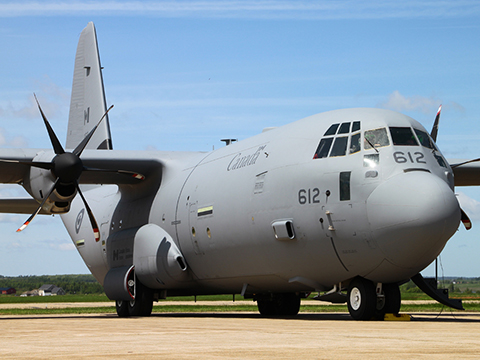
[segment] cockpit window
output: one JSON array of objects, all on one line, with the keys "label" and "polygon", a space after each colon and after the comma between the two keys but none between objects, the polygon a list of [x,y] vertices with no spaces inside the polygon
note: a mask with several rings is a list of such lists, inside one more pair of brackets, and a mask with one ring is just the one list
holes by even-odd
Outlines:
[{"label": "cockpit window", "polygon": [[314,156],[314,159],[327,157],[332,143],[333,142],[333,138],[323,138],[320,142],[317,148],[316,152]]},{"label": "cockpit window", "polygon": [[415,129],[414,130],[419,140],[421,145],[430,149],[435,149],[434,144],[433,146],[433,141],[427,133],[421,130]]},{"label": "cockpit window", "polygon": [[[361,121],[350,121],[348,122],[332,124],[325,133],[318,146],[313,157],[315,159],[325,158],[329,156],[332,157],[345,156],[348,148],[348,154],[354,154],[361,151]],[[383,130],[388,145],[388,139],[385,128]]]},{"label": "cockpit window", "polygon": [[350,149],[350,154],[356,153],[360,151],[361,149],[361,141],[360,139],[361,133],[358,133],[351,136]]},{"label": "cockpit window", "polygon": [[385,128],[380,128],[378,129],[370,130],[365,132],[364,150],[372,149],[372,145],[376,148],[388,146],[390,145],[387,133]]},{"label": "cockpit window", "polygon": [[346,153],[348,138],[349,137],[337,137],[335,140],[330,156],[331,157],[340,156],[344,156]]},{"label": "cockpit window", "polygon": [[418,147],[418,143],[414,136],[412,131],[411,128],[407,127],[389,127],[392,138],[393,144],[395,145],[408,146],[412,146],[417,145]]},{"label": "cockpit window", "polygon": [[360,130],[360,121],[354,121],[352,127],[352,132],[354,132]]},{"label": "cockpit window", "polygon": [[342,123],[338,132],[338,134],[348,134],[350,131],[350,122],[346,123]]},{"label": "cockpit window", "polygon": [[372,168],[377,166],[379,163],[379,154],[377,153],[373,154],[368,154],[364,155],[364,159],[363,166]]},{"label": "cockpit window", "polygon": [[337,130],[339,126],[339,124],[335,124],[331,125],[329,129],[325,132],[324,136],[326,136],[335,135]]}]

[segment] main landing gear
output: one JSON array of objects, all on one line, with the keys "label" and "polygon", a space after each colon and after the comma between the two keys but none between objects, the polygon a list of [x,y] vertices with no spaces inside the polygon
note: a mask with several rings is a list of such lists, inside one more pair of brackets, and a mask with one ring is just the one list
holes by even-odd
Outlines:
[{"label": "main landing gear", "polygon": [[152,311],[153,305],[153,294],[152,290],[143,285],[135,276],[135,280],[133,284],[131,284],[132,288],[132,292],[136,298],[129,301],[116,300],[116,309],[118,317],[141,316],[150,316]]},{"label": "main landing gear", "polygon": [[284,293],[280,294],[273,294],[260,297],[256,298],[257,302],[258,309],[261,315],[266,316],[293,316],[298,314],[300,307],[301,298],[300,294],[292,293]]},{"label": "main landing gear", "polygon": [[351,316],[356,320],[369,320],[374,319],[383,320],[386,313],[398,314],[401,303],[401,297],[399,287],[397,283],[385,284],[378,284],[376,287],[373,282],[363,278],[359,277],[353,279],[348,288],[347,299],[348,309]]}]

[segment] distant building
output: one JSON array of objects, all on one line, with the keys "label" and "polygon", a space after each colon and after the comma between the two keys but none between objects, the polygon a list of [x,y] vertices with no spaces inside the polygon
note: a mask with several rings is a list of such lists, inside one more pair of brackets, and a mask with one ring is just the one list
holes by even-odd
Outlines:
[{"label": "distant building", "polygon": [[34,290],[27,291],[21,294],[20,296],[22,297],[35,296],[39,296],[39,292],[38,289],[34,289]]},{"label": "distant building", "polygon": [[11,287],[4,287],[0,288],[0,294],[5,295],[12,294],[16,294],[16,289]]},{"label": "distant building", "polygon": [[65,291],[61,288],[54,285],[48,284],[43,284],[38,290],[39,295],[42,296],[62,295],[65,295]]}]

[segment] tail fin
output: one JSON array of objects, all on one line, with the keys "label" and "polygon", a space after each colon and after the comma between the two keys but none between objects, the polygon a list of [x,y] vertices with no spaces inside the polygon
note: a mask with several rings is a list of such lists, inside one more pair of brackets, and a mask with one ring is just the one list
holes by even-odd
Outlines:
[{"label": "tail fin", "polygon": [[[98,122],[106,111],[106,104],[101,67],[94,24],[91,21],[82,32],[78,43],[75,61],[67,135],[66,148],[73,149],[83,140],[85,136]],[[112,144],[108,116],[108,114],[98,128],[87,146],[87,149],[113,149]]]}]

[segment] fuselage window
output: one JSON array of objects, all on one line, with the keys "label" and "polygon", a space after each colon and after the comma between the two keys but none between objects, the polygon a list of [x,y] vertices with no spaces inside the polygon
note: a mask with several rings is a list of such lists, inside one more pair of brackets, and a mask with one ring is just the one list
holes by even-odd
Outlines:
[{"label": "fuselage window", "polygon": [[350,131],[350,122],[346,123],[342,123],[338,132],[338,134],[348,134]]},{"label": "fuselage window", "polygon": [[335,135],[337,130],[339,126],[339,124],[335,124],[331,125],[329,129],[325,132],[324,136],[326,136]]},{"label": "fuselage window", "polygon": [[330,157],[342,156],[346,154],[347,145],[348,139],[348,137],[337,137],[335,140],[331,153],[330,152]]},{"label": "fuselage window", "polygon": [[317,148],[316,152],[314,156],[314,159],[327,157],[332,143],[333,142],[333,138],[323,138],[320,142]]},{"label": "fuselage window", "polygon": [[389,146],[390,145],[389,140],[386,129],[385,128],[381,128],[377,129],[371,130],[365,132],[364,150],[372,149],[372,147],[378,148],[381,147]]},{"label": "fuselage window", "polygon": [[379,154],[377,153],[373,154],[370,154],[364,155],[364,159],[363,166],[372,168],[377,166],[379,163]]},{"label": "fuselage window", "polygon": [[352,132],[354,132],[360,130],[360,121],[354,121],[352,127]]},{"label": "fuselage window", "polygon": [[423,131],[416,129],[414,129],[415,132],[419,140],[421,145],[430,149],[434,149],[433,141],[427,133]]},{"label": "fuselage window", "polygon": [[361,143],[360,136],[361,138],[361,133],[358,133],[351,136],[350,149],[350,154],[353,154],[359,152],[361,149]]},{"label": "fuselage window", "polygon": [[340,201],[343,201],[350,200],[351,197],[350,192],[350,180],[351,172],[340,172],[339,180],[340,190]]},{"label": "fuselage window", "polygon": [[412,128],[406,127],[389,127],[392,138],[393,143],[394,145],[407,146],[413,146],[417,145],[418,147],[418,144],[415,138],[411,129]]}]

